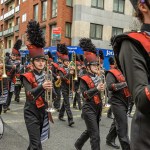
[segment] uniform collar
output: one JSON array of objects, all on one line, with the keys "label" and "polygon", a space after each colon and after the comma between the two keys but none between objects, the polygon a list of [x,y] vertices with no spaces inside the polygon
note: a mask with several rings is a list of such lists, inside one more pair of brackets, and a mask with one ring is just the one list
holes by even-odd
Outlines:
[{"label": "uniform collar", "polygon": [[150,32],[150,24],[143,24],[141,28],[141,29],[142,32],[147,31],[145,32]]},{"label": "uniform collar", "polygon": [[33,72],[37,75],[41,75],[43,72],[42,70],[40,73],[36,70],[34,68]]}]

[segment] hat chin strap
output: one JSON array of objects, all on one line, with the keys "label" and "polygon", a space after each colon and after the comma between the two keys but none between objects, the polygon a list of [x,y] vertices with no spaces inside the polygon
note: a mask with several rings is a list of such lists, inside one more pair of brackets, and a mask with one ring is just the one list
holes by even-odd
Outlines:
[{"label": "hat chin strap", "polygon": [[95,73],[91,70],[91,65],[89,65],[90,72],[93,74],[97,74]]},{"label": "hat chin strap", "polygon": [[33,61],[32,63],[33,65],[36,70],[42,71],[44,69],[38,69],[35,65]]}]

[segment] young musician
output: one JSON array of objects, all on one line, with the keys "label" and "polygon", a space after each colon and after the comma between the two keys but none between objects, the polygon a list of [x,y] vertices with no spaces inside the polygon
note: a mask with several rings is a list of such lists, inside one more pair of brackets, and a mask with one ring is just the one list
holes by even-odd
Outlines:
[{"label": "young musician", "polygon": [[82,112],[83,116],[86,126],[87,129],[85,130],[77,140],[75,143],[75,147],[77,150],[81,150],[86,141],[90,138],[91,148],[91,150],[100,150],[100,146],[99,123],[102,109],[101,92],[102,91],[104,90],[104,84],[100,82],[100,77],[97,75],[99,70],[99,63],[98,59],[96,55],[96,49],[91,40],[86,38],[84,38],[80,40],[80,47],[83,49],[85,58],[85,63],[87,71],[87,73],[80,77],[80,89],[83,96],[85,100],[84,101],[82,108]]},{"label": "young musician", "polygon": [[150,50],[150,0],[130,0],[133,6],[136,11],[138,19],[142,22],[142,26],[140,31],[136,32],[124,33],[123,35],[119,35],[113,39],[112,40],[113,49],[114,49],[117,62],[117,64],[124,74],[135,103],[136,109],[134,116],[132,120],[131,133],[131,149],[134,150],[149,150],[150,148],[150,129],[149,131],[150,123],[150,69],[150,54],[149,56]]},{"label": "young musician", "polygon": [[70,107],[69,96],[70,93],[69,93],[72,87],[72,77],[74,74],[74,69],[73,67],[69,67],[69,63],[68,50],[65,44],[61,44],[59,47],[59,49],[60,57],[63,63],[63,66],[61,67],[59,67],[59,73],[61,81],[61,88],[63,97],[63,101],[59,114],[59,120],[64,121],[65,121],[63,117],[64,117],[64,115],[65,111],[66,111],[68,118],[68,125],[71,126],[74,124],[73,117]]},{"label": "young musician", "polygon": [[43,37],[42,31],[40,28],[39,23],[36,22],[31,20],[28,24],[27,29],[27,40],[28,38],[27,45],[28,50],[29,48],[29,53],[33,67],[33,71],[25,73],[26,74],[21,75],[21,79],[23,83],[25,90],[26,96],[26,100],[24,108],[24,116],[25,122],[29,136],[29,145],[28,150],[42,150],[42,146],[41,142],[42,142],[49,138],[49,120],[48,118],[50,114],[45,110],[48,108],[47,99],[45,99],[45,92],[46,90],[50,91],[52,88],[52,81],[48,80],[45,80],[45,73],[44,69],[46,64],[46,59],[44,53],[43,47],[45,46],[45,40]]},{"label": "young musician", "polygon": [[20,69],[20,67],[21,61],[16,58],[19,56],[20,56],[19,48],[20,50],[22,43],[23,42],[19,39],[18,39],[15,44],[12,51],[11,57],[10,60],[7,56],[6,59],[6,69],[9,83],[9,87],[7,100],[5,104],[3,105],[4,111],[4,113],[8,112],[6,111],[11,109],[9,108],[13,94],[15,86],[16,80],[16,74]]}]

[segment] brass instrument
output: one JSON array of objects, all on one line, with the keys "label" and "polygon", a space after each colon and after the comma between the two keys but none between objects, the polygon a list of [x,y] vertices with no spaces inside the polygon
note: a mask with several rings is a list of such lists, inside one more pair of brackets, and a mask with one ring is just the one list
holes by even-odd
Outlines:
[{"label": "brass instrument", "polygon": [[[104,84],[104,91],[102,92],[103,98],[102,96],[102,100],[105,100],[105,105],[107,102],[107,94],[106,81],[104,71],[105,70],[101,69],[100,57],[99,58],[99,71],[98,75],[101,76],[101,81],[100,82]],[[102,70],[103,70],[103,71],[102,72]]]},{"label": "brass instrument", "polygon": [[[46,100],[48,104],[48,109],[47,107],[46,112],[48,112],[48,116],[51,122],[54,123],[51,113],[55,112],[55,110],[52,105],[52,94],[53,90],[52,92],[53,89],[49,90],[51,91],[46,90],[45,93],[45,100]],[[46,71],[45,80],[49,80],[52,81],[52,72],[50,69],[49,71],[48,64],[47,62]]]},{"label": "brass instrument", "polygon": [[61,79],[57,79],[54,84],[55,84],[55,87],[60,87],[61,85]]},{"label": "brass instrument", "polygon": [[1,58],[3,65],[3,71],[2,78],[7,78],[6,70],[5,63],[5,53],[4,46],[4,42],[2,42],[1,47],[1,51],[2,53]]},{"label": "brass instrument", "polygon": [[[69,65],[69,68],[73,67],[75,68],[75,72],[73,78],[73,80],[77,81],[78,80],[77,73],[76,59],[76,55],[74,51],[73,50],[72,56],[72,60]],[[71,69],[69,69],[69,70],[70,70]]]},{"label": "brass instrument", "polygon": [[[75,72],[74,75],[71,80],[72,82],[72,99],[74,99],[74,95],[73,91],[74,87],[74,82],[72,81],[77,81],[78,80],[77,73],[76,59],[76,55],[74,51],[73,50],[72,57],[71,63],[70,61],[68,68],[69,66],[69,70],[70,72],[71,68],[75,68]],[[69,85],[69,94],[70,92],[70,83]]]},{"label": "brass instrument", "polygon": [[6,72],[5,61],[5,55],[4,46],[4,42],[2,42],[0,49],[0,59],[1,63],[0,70],[2,74],[1,76],[0,74],[1,78],[1,82],[2,96],[4,94],[3,81],[4,78],[7,78]]}]

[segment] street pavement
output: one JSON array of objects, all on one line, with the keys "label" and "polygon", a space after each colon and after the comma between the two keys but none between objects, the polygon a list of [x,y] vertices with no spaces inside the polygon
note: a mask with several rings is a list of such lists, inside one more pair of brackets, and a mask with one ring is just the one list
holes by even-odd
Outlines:
[{"label": "street pavement", "polygon": [[[23,113],[23,109],[25,101],[25,96],[23,90],[21,93],[21,99],[19,103],[15,102],[13,97],[12,102],[10,108],[11,110],[4,114],[3,112],[2,116],[3,120],[5,123],[5,130],[4,135],[2,139],[0,139],[0,150],[26,150],[28,146],[28,136],[26,128],[24,121]],[[74,117],[75,124],[72,128],[68,126],[67,118],[65,115],[66,122],[62,122],[58,120],[58,112],[53,113],[54,123],[54,124],[49,125],[51,126],[50,135],[50,139],[43,143],[43,150],[75,150],[74,145],[74,144],[76,140],[86,128],[83,119],[81,119],[81,111],[72,108],[72,110]],[[104,109],[102,115],[100,126],[101,146],[101,150],[114,150],[114,149],[106,145],[106,136],[109,131],[110,126],[112,121],[112,119],[108,119],[106,116],[106,109]],[[90,141],[88,140],[85,145],[84,144],[83,150],[90,150]],[[129,117],[129,133],[130,131],[131,117],[130,119]],[[118,140],[117,138],[116,143],[119,144]]]}]

